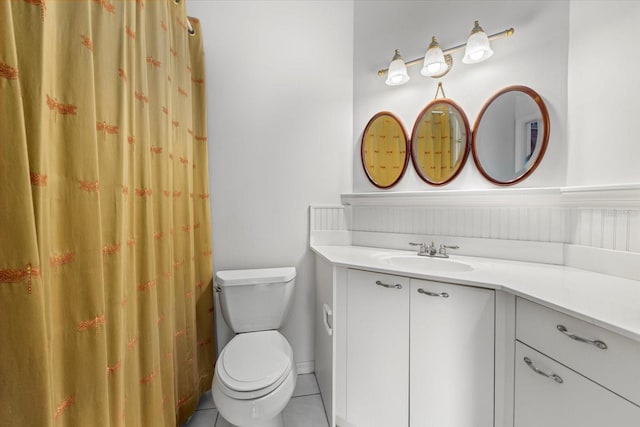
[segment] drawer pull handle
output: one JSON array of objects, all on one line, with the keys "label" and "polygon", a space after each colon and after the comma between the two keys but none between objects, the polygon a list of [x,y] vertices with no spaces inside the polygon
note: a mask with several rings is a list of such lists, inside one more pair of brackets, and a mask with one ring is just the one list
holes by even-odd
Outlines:
[{"label": "drawer pull handle", "polygon": [[537,368],[533,363],[528,357],[524,357],[524,361],[532,370],[538,374],[554,380],[556,382],[560,384],[564,383],[563,382],[563,379],[558,375],[551,373],[547,373]]},{"label": "drawer pull handle", "polygon": [[607,344],[600,340],[591,340],[580,337],[569,332],[565,326],[561,324],[557,325],[557,329],[562,333],[573,340],[584,343],[593,345],[598,348],[602,350],[606,350],[608,348]]},{"label": "drawer pull handle", "polygon": [[416,291],[419,293],[434,297],[439,297],[448,298],[449,296],[449,294],[445,292],[438,293],[427,291],[421,288],[420,288]]},{"label": "drawer pull handle", "polygon": [[378,280],[377,282],[376,280],[376,285],[381,286],[386,288],[401,289],[402,289],[402,285],[401,284],[389,285],[391,284],[386,284]]}]

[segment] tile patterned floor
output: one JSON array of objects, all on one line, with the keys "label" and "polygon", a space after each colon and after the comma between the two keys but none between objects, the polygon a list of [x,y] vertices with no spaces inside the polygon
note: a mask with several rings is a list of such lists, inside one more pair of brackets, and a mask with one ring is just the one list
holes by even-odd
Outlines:
[{"label": "tile patterned floor", "polygon": [[[303,374],[298,376],[296,387],[291,400],[283,412],[284,422],[284,427],[329,427],[316,380],[315,375],[311,374]],[[206,392],[201,399],[198,408],[190,420],[181,427],[228,427],[231,425],[219,415],[216,409],[210,392]]]}]

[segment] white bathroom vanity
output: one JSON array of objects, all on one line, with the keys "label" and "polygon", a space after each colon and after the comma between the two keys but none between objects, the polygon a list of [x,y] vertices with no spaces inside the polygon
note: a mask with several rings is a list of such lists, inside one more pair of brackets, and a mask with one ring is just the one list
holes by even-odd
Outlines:
[{"label": "white bathroom vanity", "polygon": [[311,245],[316,257],[316,373],[331,426],[343,427],[419,427],[436,426],[459,427],[594,427],[598,426],[637,427],[640,423],[640,286],[637,281],[559,265],[453,255],[447,259],[420,257],[415,252],[346,245]]}]

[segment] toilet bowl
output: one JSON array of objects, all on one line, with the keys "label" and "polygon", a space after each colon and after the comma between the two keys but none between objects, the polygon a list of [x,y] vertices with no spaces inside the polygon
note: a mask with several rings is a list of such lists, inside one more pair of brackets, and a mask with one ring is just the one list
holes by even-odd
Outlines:
[{"label": "toilet bowl", "polygon": [[212,389],[213,398],[220,413],[227,421],[238,427],[283,427],[282,411],[290,400],[297,380],[297,374],[290,345],[278,331],[262,331],[237,335],[222,351],[216,365]]},{"label": "toilet bowl", "polygon": [[282,412],[291,398],[298,379],[291,346],[279,330],[290,307],[296,268],[285,268],[221,271],[216,274],[222,312],[225,321],[237,335],[223,348],[216,363],[212,387],[212,395],[217,409],[221,416],[235,427],[283,427]]}]

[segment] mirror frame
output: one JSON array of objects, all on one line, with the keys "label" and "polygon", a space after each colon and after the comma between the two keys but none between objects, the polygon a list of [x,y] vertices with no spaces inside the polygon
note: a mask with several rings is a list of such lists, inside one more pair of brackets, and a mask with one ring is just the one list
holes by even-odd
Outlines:
[{"label": "mirror frame", "polygon": [[[360,150],[362,166],[366,176],[371,183],[378,188],[383,189],[388,189],[396,185],[403,177],[407,168],[410,154],[409,149],[410,149],[406,131],[401,121],[393,113],[386,111],[382,111],[375,114],[368,122],[364,129],[361,140],[361,146]],[[386,116],[395,121],[401,129],[405,144],[405,157],[402,169],[397,178],[389,185],[381,185],[374,180],[370,174],[365,162],[365,139],[369,128],[377,118]]]},{"label": "mirror frame", "polygon": [[[428,184],[436,186],[441,186],[447,184],[457,177],[464,167],[467,161],[469,155],[471,142],[471,132],[469,122],[465,112],[461,107],[452,100],[447,98],[442,98],[438,99],[435,99],[427,104],[420,112],[416,119],[412,132],[410,151],[413,166],[420,179]],[[454,172],[454,173],[445,180],[441,182],[436,182],[427,177],[420,169],[413,151],[419,125],[424,114],[433,106],[442,103],[447,104],[455,109],[461,117],[464,125],[465,134],[465,147],[459,167]]]},{"label": "mirror frame", "polygon": [[[517,85],[512,85],[502,89],[490,97],[485,103],[478,115],[474,124],[472,142],[471,146],[475,165],[482,175],[489,181],[496,185],[507,186],[515,184],[524,180],[535,171],[541,162],[547,149],[550,132],[550,123],[549,114],[545,104],[541,96],[535,91],[527,86]],[[480,163],[477,144],[478,133],[482,118],[492,103],[499,97],[509,92],[521,92],[529,96],[537,105],[541,113],[544,129],[540,150],[538,155],[533,164],[521,175],[507,181],[501,181],[494,178],[484,169]]]}]

